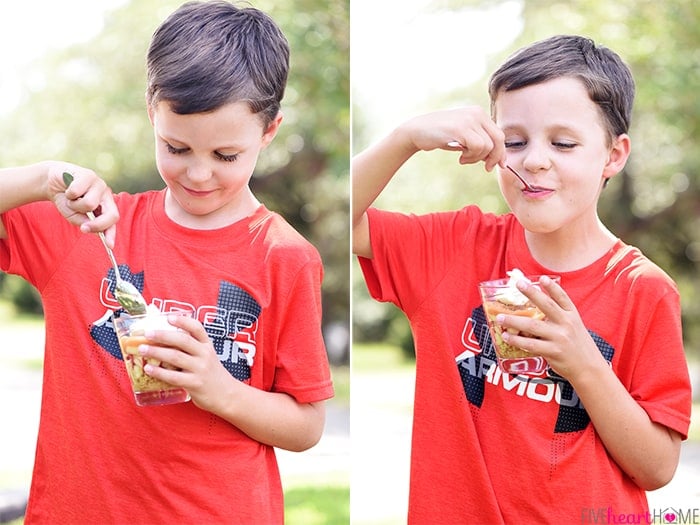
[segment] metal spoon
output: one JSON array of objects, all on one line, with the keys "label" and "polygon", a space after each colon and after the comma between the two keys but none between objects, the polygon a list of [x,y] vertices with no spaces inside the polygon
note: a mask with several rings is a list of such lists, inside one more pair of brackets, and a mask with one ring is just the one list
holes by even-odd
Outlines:
[{"label": "metal spoon", "polygon": [[[114,296],[127,313],[131,315],[141,315],[146,313],[147,307],[146,301],[135,286],[121,277],[117,263],[112,250],[108,247],[104,233],[100,231],[98,235],[107,253],[115,272],[116,282]],[[67,188],[73,180],[73,175],[64,171],[63,179]],[[85,214],[92,220],[96,219],[94,213],[90,211]]]},{"label": "metal spoon", "polygon": [[[537,192],[546,191],[545,188],[538,187],[533,185],[526,180],[517,172],[513,168],[506,164],[506,168],[510,170],[523,184],[526,190],[532,192]],[[451,141],[447,143],[447,147],[460,148],[466,148],[462,144],[457,141]]]},{"label": "metal spoon", "polygon": [[510,170],[523,184],[526,190],[532,192],[539,192],[546,191],[546,189],[538,186],[533,185],[527,181],[517,172],[510,166],[506,164],[506,168]]}]

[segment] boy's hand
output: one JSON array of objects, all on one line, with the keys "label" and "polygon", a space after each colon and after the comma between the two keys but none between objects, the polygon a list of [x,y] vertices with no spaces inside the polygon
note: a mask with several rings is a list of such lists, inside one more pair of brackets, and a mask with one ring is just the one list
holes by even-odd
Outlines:
[{"label": "boy's hand", "polygon": [[[115,225],[119,218],[119,214],[111,190],[104,181],[91,170],[76,165],[60,162],[49,162],[48,167],[48,195],[62,215],[71,223],[79,227],[85,233],[95,233],[103,230],[109,247],[114,247],[116,229]],[[89,220],[87,212],[95,212],[95,220]],[[70,174],[69,178],[63,174]]]},{"label": "boy's hand", "polygon": [[584,325],[574,305],[560,286],[548,278],[542,277],[539,282],[546,293],[529,284],[519,283],[517,288],[544,312],[547,320],[539,321],[511,315],[498,316],[497,320],[502,326],[533,333],[536,338],[512,335],[504,337],[508,342],[545,358],[553,370],[568,380],[576,392],[607,452],[625,473],[642,489],[655,490],[668,482],[676,468],[680,451],[681,435],[663,424],[653,420],[622,383],[600,352]]},{"label": "boy's hand", "polygon": [[168,321],[183,331],[161,330],[144,334],[150,343],[138,347],[141,355],[156,359],[176,369],[147,365],[143,368],[146,374],[188,391],[194,404],[199,408],[218,416],[233,425],[252,439],[271,446],[296,451],[306,450],[320,439],[325,419],[324,402],[299,403],[289,394],[261,389],[250,385],[233,377],[220,362],[217,353],[202,324],[194,318],[173,314]]},{"label": "boy's hand", "polygon": [[216,404],[223,399],[227,384],[231,382],[232,377],[221,364],[211,341],[202,324],[196,319],[181,315],[174,315],[167,318],[170,323],[181,331],[161,330],[146,332],[145,336],[151,344],[140,345],[139,350],[143,356],[156,359],[171,366],[175,370],[147,365],[143,368],[147,375],[185,389],[189,392],[193,402],[200,408],[213,412],[217,409]]},{"label": "boy's hand", "polygon": [[526,317],[500,314],[496,322],[505,328],[511,328],[520,332],[532,334],[532,338],[516,335],[504,331],[503,336],[508,343],[521,348],[535,355],[544,357],[552,369],[573,384],[576,378],[590,368],[607,364],[581,319],[577,309],[564,290],[550,278],[543,276],[539,282],[542,290],[521,280],[517,285],[518,289],[532,301],[545,315],[545,320],[538,320]]},{"label": "boy's hand", "polygon": [[460,164],[471,164],[480,161],[484,161],[487,171],[491,171],[497,164],[505,168],[505,137],[502,131],[482,108],[477,105],[463,108],[434,112],[411,119],[404,125],[410,140],[417,150],[429,151],[435,149],[444,149],[462,152],[459,159]]}]

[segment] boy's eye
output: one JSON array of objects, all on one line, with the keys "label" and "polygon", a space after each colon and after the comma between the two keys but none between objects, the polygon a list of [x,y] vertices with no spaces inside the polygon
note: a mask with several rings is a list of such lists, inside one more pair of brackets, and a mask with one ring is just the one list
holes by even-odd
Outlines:
[{"label": "boy's eye", "polygon": [[552,144],[556,147],[562,149],[570,149],[575,148],[577,144],[572,142],[564,141],[554,141]]},{"label": "boy's eye", "polygon": [[217,152],[215,152],[216,157],[220,160],[224,161],[225,162],[233,162],[237,160],[238,156],[238,154],[232,154],[228,155]]},{"label": "boy's eye", "polygon": [[526,141],[520,140],[511,140],[505,142],[505,147],[508,148],[521,148],[525,146],[526,145]]},{"label": "boy's eye", "polygon": [[168,152],[176,155],[185,153],[189,149],[187,148],[176,148],[170,144],[169,143],[165,143]]}]

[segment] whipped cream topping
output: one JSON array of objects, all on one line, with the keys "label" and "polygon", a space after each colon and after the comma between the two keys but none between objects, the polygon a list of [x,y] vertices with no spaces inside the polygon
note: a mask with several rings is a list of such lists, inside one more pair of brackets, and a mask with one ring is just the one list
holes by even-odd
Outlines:
[{"label": "whipped cream topping", "polygon": [[173,330],[177,329],[169,323],[166,315],[161,315],[159,308],[152,304],[148,304],[145,316],[137,319],[134,322],[131,326],[131,333],[143,333],[152,330]]},{"label": "whipped cream topping", "polygon": [[526,277],[521,270],[516,268],[506,272],[509,278],[506,287],[496,292],[495,297],[500,302],[512,305],[519,306],[525,305],[530,300],[518,290],[516,286],[517,282],[523,280],[531,284],[531,281]]}]

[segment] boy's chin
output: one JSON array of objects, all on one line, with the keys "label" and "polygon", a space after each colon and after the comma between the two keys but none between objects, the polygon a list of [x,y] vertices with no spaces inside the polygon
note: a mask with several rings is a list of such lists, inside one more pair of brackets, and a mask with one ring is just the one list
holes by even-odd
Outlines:
[{"label": "boy's chin", "polygon": [[561,229],[563,225],[559,222],[552,219],[551,217],[547,218],[537,218],[530,216],[521,216],[516,213],[514,213],[518,221],[528,233],[544,235],[555,233]]}]

